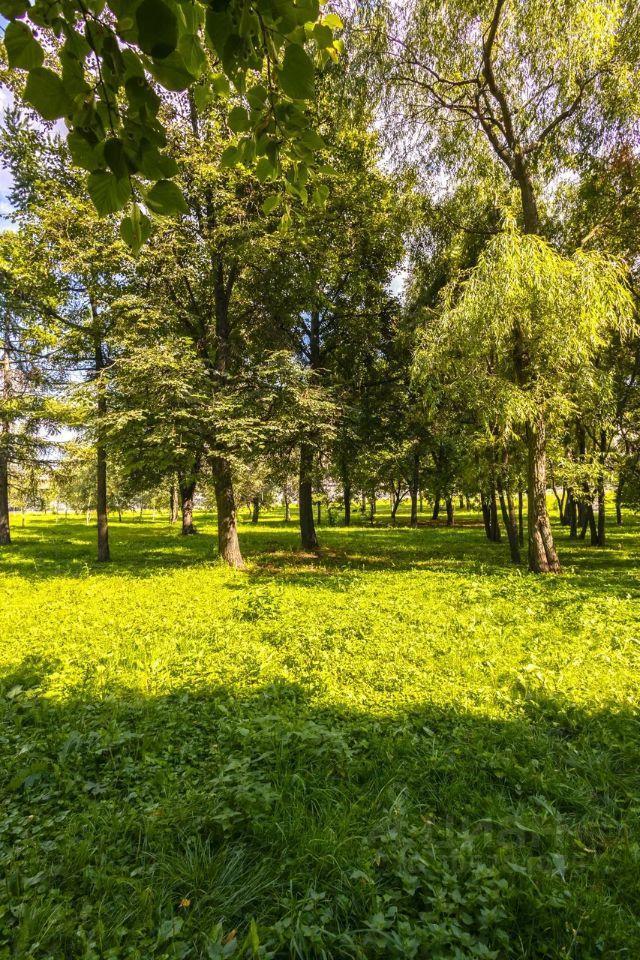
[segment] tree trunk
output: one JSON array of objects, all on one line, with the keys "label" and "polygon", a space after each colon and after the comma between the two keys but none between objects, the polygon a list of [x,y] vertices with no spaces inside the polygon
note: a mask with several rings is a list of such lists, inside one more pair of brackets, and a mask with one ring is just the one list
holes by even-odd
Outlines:
[{"label": "tree trunk", "polygon": [[546,434],[544,421],[540,418],[527,426],[528,476],[528,555],[530,571],[537,573],[559,573],[560,565],[554,544],[548,515],[546,499]]},{"label": "tree trunk", "polygon": [[603,548],[606,544],[606,497],[604,471],[607,449],[607,439],[605,430],[600,430],[600,449],[599,458],[601,470],[598,476],[597,485],[597,499],[598,511],[597,534],[597,545]]},{"label": "tree trunk", "polygon": [[439,517],[440,507],[440,494],[439,490],[436,490],[435,494],[433,510],[432,515],[432,519],[436,521]]},{"label": "tree trunk", "polygon": [[420,461],[419,451],[416,446],[413,454],[412,475],[410,491],[411,501],[410,527],[415,528],[418,524],[418,507],[419,485]]},{"label": "tree trunk", "polygon": [[9,545],[11,542],[8,485],[8,458],[4,447],[0,447],[0,545]]},{"label": "tree trunk", "polygon": [[[7,545],[11,544],[9,502],[9,445],[10,423],[6,418],[2,423],[2,430],[0,436],[0,545]],[[3,353],[3,364],[2,368],[3,380],[3,399],[6,403],[10,399],[11,387],[11,373],[9,351],[9,318],[6,314],[4,326]]]},{"label": "tree trunk", "polygon": [[568,488],[567,493],[567,499],[565,509],[565,519],[566,523],[569,527],[569,533],[570,539],[575,539],[577,535],[578,509],[574,493],[572,488]]},{"label": "tree trunk", "polygon": [[481,504],[484,526],[487,539],[492,540],[491,515],[489,500],[485,494],[482,491],[480,495],[481,499]]},{"label": "tree trunk", "polygon": [[193,535],[197,532],[193,522],[193,506],[196,481],[194,480],[188,482],[180,482],[180,495],[182,519],[182,528],[181,532],[183,536]]},{"label": "tree trunk", "polygon": [[253,498],[252,503],[252,507],[251,524],[257,524],[259,520],[261,500],[259,493]]},{"label": "tree trunk", "polygon": [[513,499],[508,484],[505,492],[501,479],[497,479],[497,485],[502,515],[508,539],[511,559],[514,564],[520,564],[520,553],[518,541],[518,530],[517,519]]},{"label": "tree trunk", "polygon": [[522,486],[520,483],[518,490],[518,537],[519,547],[524,547],[524,534],[523,511],[523,493]]},{"label": "tree trunk", "polygon": [[460,511],[464,510],[464,498],[463,494],[459,494],[459,509]]},{"label": "tree trunk", "polygon": [[496,489],[495,483],[492,479],[491,483],[489,504],[490,512],[490,518],[491,540],[496,543],[501,542],[501,534],[498,516]]},{"label": "tree trunk", "polygon": [[107,456],[102,437],[102,423],[107,411],[105,386],[100,377],[105,364],[102,344],[100,340],[96,340],[95,347],[95,369],[98,377],[97,392],[97,444],[96,448],[97,468],[96,488],[97,498],[97,558],[99,562],[109,562],[110,556],[108,529],[107,480]]},{"label": "tree trunk", "polygon": [[302,443],[300,447],[299,507],[299,516],[301,540],[302,547],[307,550],[315,551],[319,546],[315,528],[313,512],[312,487],[313,455],[313,448],[307,443]]},{"label": "tree trunk", "polygon": [[351,485],[349,481],[345,481],[343,489],[344,509],[344,522],[345,526],[350,526],[351,520]]},{"label": "tree trunk", "polygon": [[178,487],[175,478],[171,481],[170,492],[170,523],[173,524],[177,522],[179,510]]},{"label": "tree trunk", "polygon": [[237,520],[231,468],[229,461],[224,456],[217,456],[212,459],[212,468],[215,490],[217,510],[218,542],[219,557],[232,568],[241,569],[245,566],[240,548],[237,530]]},{"label": "tree trunk", "polygon": [[288,482],[284,485],[283,492],[283,501],[285,510],[284,521],[285,525],[290,522],[290,506],[289,491]]},{"label": "tree trunk", "polygon": [[453,501],[452,497],[448,495],[445,499],[447,521],[446,519],[446,525],[450,527],[454,525],[454,510]]},{"label": "tree trunk", "polygon": [[367,502],[366,493],[364,489],[361,492],[361,505],[360,510],[363,517],[366,513],[367,507]]},{"label": "tree trunk", "polygon": [[622,501],[622,492],[624,484],[624,478],[620,475],[616,489],[615,498],[616,522],[618,526],[622,525],[622,513],[621,509]]}]

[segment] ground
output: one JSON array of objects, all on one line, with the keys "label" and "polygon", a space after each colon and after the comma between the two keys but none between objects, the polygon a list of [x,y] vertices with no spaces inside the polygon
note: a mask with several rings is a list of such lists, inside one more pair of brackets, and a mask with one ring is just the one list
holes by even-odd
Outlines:
[{"label": "ground", "polygon": [[640,954],[640,732],[637,715],[640,654],[640,524],[628,515],[605,551],[569,543],[566,532],[556,528],[565,573],[541,579],[509,566],[506,544],[489,545],[476,516],[462,513],[459,526],[385,527],[321,527],[321,558],[298,553],[296,530],[273,515],[241,527],[248,571],[234,574],[214,560],[212,517],[200,516],[198,537],[183,538],[162,519],[128,517],[111,525],[112,564],[94,564],[94,530],[80,518],[36,517],[14,521],[14,545],[0,552],[0,878],[0,958],[214,958],[232,955],[283,958],[637,958]]}]

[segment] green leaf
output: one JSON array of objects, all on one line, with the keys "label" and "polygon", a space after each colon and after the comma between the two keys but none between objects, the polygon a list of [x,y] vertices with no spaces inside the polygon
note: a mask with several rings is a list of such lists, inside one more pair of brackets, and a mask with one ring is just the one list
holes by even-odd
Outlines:
[{"label": "green leaf", "polygon": [[51,121],[61,118],[69,114],[72,109],[72,102],[67,93],[59,76],[50,69],[42,67],[37,67],[29,72],[24,94],[25,100],[33,106],[43,119]]},{"label": "green leaf", "polygon": [[230,93],[230,86],[229,81],[224,74],[214,74],[211,79],[212,90],[218,95],[222,97],[228,97]]},{"label": "green leaf", "polygon": [[136,159],[140,173],[149,180],[160,180],[172,177],[178,172],[178,165],[174,158],[161,153],[156,146],[144,140]]},{"label": "green leaf", "polygon": [[30,5],[24,0],[0,0],[0,15],[10,20],[24,15]]},{"label": "green leaf", "polygon": [[322,18],[322,24],[329,28],[333,31],[342,29],[343,25],[341,18],[337,14],[333,13],[330,13]]},{"label": "green leaf", "polygon": [[220,168],[225,169],[235,166],[239,161],[241,157],[241,154],[238,148],[234,146],[230,146],[225,149],[222,154],[220,160]]},{"label": "green leaf", "polygon": [[309,129],[304,132],[301,138],[301,142],[306,146],[313,150],[320,150],[325,149],[326,145],[322,137],[313,129]]},{"label": "green leaf", "polygon": [[260,158],[255,168],[255,173],[258,180],[263,183],[275,178],[276,171],[270,160],[266,156]]},{"label": "green leaf", "polygon": [[68,136],[66,141],[69,152],[74,163],[78,166],[89,171],[93,171],[101,165],[101,161],[94,146],[91,145],[84,136],[77,132],[73,131]]},{"label": "green leaf", "polygon": [[159,180],[146,195],[146,201],[148,206],[151,211],[158,215],[165,216],[169,216],[188,212],[188,208],[183,195],[179,188],[173,181],[167,180]]},{"label": "green leaf", "polygon": [[100,216],[104,216],[122,209],[129,199],[131,190],[128,178],[119,178],[109,171],[99,170],[89,176],[87,185],[89,194]]},{"label": "green leaf", "polygon": [[150,65],[150,71],[157,81],[167,90],[178,92],[187,89],[197,78],[192,75],[178,51],[175,51],[162,60],[155,60]]},{"label": "green leaf", "polygon": [[282,198],[281,194],[275,194],[270,196],[265,199],[262,205],[262,209],[265,214],[269,214],[273,211],[280,205]]},{"label": "green leaf", "polygon": [[229,112],[228,121],[229,126],[233,132],[238,133],[246,131],[250,128],[250,121],[249,116],[246,110],[240,106],[236,106]]},{"label": "green leaf", "polygon": [[109,138],[104,145],[104,158],[108,166],[115,176],[120,179],[127,176],[129,171],[126,160],[123,143],[117,138]]},{"label": "green leaf", "polygon": [[198,36],[191,33],[185,33],[180,38],[178,48],[188,70],[196,77],[200,77],[207,63],[206,54]]},{"label": "green leaf", "polygon": [[44,53],[40,45],[35,39],[30,29],[26,24],[19,21],[13,21],[7,25],[4,36],[4,41],[10,68],[33,69],[42,65],[44,58]]},{"label": "green leaf", "polygon": [[333,35],[332,31],[328,26],[321,24],[316,24],[313,30],[313,37],[317,44],[322,49],[331,46],[333,42]]},{"label": "green leaf", "polygon": [[303,48],[298,44],[292,43],[287,46],[279,76],[281,86],[284,92],[293,99],[313,99],[315,92],[315,71],[313,63]]},{"label": "green leaf", "polygon": [[233,22],[228,12],[224,9],[216,9],[216,4],[212,3],[207,9],[206,16],[206,35],[213,50],[221,60],[222,59],[226,43],[233,30]]},{"label": "green leaf", "polygon": [[328,186],[324,184],[319,184],[316,188],[313,193],[313,200],[315,204],[319,207],[321,207],[325,204],[330,192]]},{"label": "green leaf", "polygon": [[136,203],[132,209],[131,213],[123,218],[120,227],[120,233],[122,238],[136,256],[149,237],[151,232],[151,221],[140,209]]},{"label": "green leaf", "polygon": [[176,16],[172,9],[162,0],[142,0],[136,11],[136,21],[138,32],[138,43],[143,52],[156,59],[164,59],[176,50],[178,39],[178,24]]}]

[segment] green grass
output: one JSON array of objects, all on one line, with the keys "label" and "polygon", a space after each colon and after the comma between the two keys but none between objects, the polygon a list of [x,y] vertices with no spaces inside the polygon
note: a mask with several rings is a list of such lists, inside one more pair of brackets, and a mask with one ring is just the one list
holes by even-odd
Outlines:
[{"label": "green grass", "polygon": [[569,544],[565,531],[557,531],[566,573],[557,578],[536,578],[509,566],[506,545],[488,545],[476,516],[464,514],[460,527],[322,527],[323,554],[319,559],[296,552],[297,532],[270,515],[240,531],[249,563],[246,573],[232,573],[213,559],[213,518],[199,517],[200,536],[183,539],[162,520],[111,524],[113,564],[94,564],[94,531],[80,519],[30,517],[0,556],[0,831],[0,958],[212,958],[230,955],[282,958],[637,958],[640,954],[640,732],[637,713],[640,657],[640,525],[631,518],[611,533],[608,550]]}]

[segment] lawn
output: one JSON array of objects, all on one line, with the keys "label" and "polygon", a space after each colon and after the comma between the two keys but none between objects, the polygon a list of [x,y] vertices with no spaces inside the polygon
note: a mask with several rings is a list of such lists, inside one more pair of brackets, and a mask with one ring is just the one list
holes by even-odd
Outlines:
[{"label": "lawn", "polygon": [[14,545],[0,552],[0,797],[0,957],[67,958],[290,958],[638,958],[640,954],[640,731],[638,719],[640,648],[640,523],[627,516],[605,551],[569,543],[566,532],[557,530],[565,572],[558,578],[537,578],[509,566],[507,544],[488,545],[476,515],[462,514],[459,526],[385,527],[321,527],[321,557],[298,553],[296,529],[271,516],[241,527],[248,571],[235,574],[215,561],[212,516],[199,516],[199,536],[183,539],[163,519],[112,523],[112,564],[94,564],[94,530],[80,518],[32,517],[14,527]]}]

